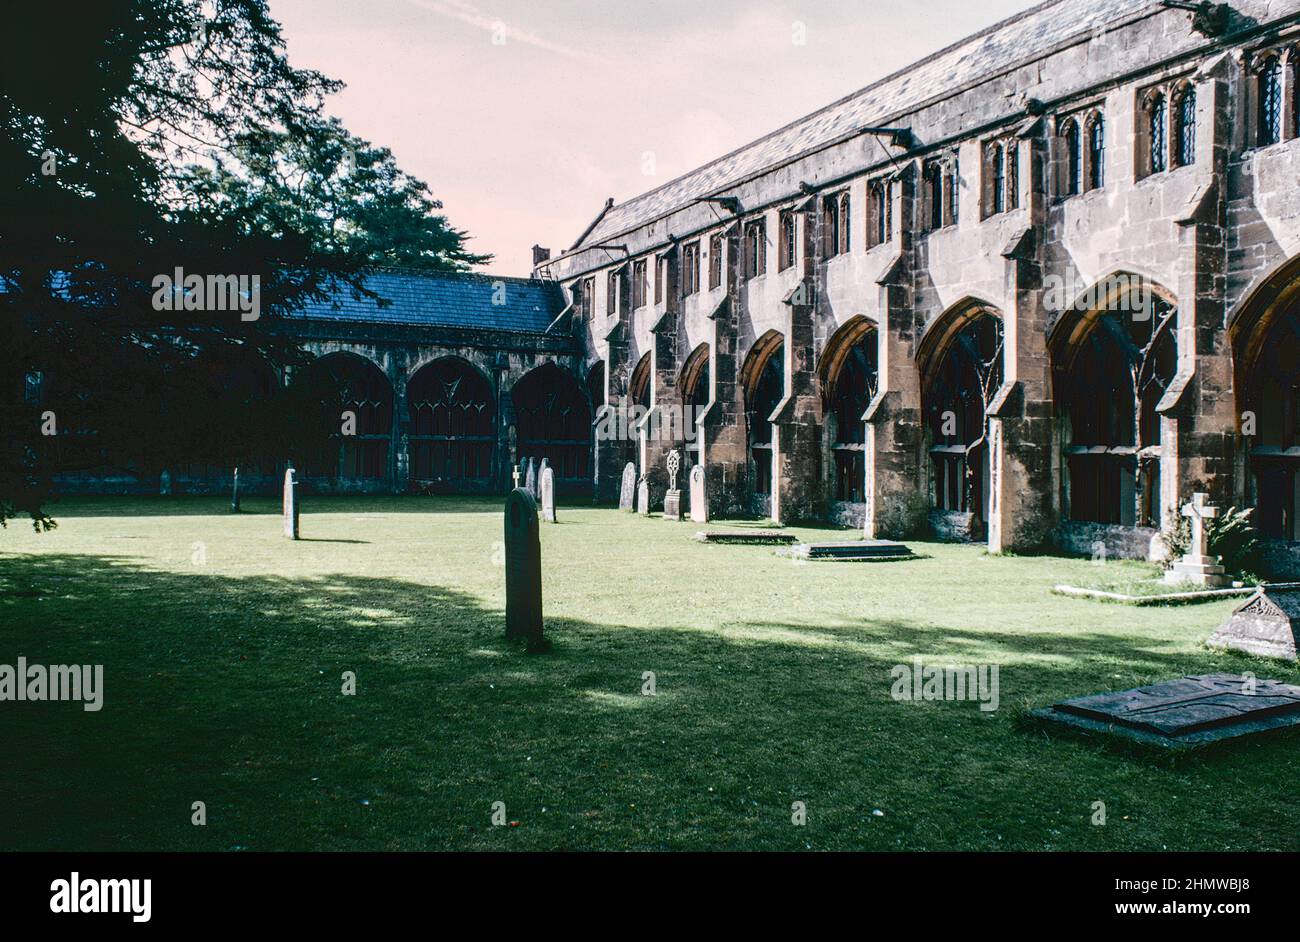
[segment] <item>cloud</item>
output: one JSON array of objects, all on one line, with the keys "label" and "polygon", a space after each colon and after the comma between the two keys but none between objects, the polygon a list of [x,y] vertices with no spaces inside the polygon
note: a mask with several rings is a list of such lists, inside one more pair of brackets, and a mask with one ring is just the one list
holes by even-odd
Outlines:
[{"label": "cloud", "polygon": [[498,18],[494,18],[464,0],[407,0],[414,6],[458,21],[493,34],[494,39],[499,36],[501,43],[513,41],[589,63],[608,64],[599,56],[589,51],[576,49],[515,27]]}]

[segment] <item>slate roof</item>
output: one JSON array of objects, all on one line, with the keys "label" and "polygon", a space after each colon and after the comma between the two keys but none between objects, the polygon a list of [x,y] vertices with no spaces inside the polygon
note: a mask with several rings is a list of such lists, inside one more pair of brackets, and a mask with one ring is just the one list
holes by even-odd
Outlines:
[{"label": "slate roof", "polygon": [[862,127],[884,125],[886,120],[971,83],[1004,72],[1009,65],[1038,57],[1065,41],[1103,25],[1157,6],[1153,0],[1052,0],[992,26],[662,186],[612,207],[577,248],[593,245],[646,224],[705,195],[712,195],[783,161],[832,142]]},{"label": "slate roof", "polygon": [[[563,301],[555,283],[531,279],[510,278],[474,273],[420,273],[389,270],[376,273],[365,281],[366,287],[392,303],[382,307],[373,299],[356,300],[349,289],[343,288],[326,300],[308,302],[300,309],[288,314],[288,318],[416,326],[439,326],[542,333],[561,311]],[[503,304],[492,304],[499,287]]]}]

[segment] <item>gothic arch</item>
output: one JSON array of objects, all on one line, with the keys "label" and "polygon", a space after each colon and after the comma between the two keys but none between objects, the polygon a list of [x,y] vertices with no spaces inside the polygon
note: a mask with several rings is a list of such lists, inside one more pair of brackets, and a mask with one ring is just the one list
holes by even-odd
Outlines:
[{"label": "gothic arch", "polygon": [[569,490],[591,487],[592,409],[587,393],[575,375],[552,362],[545,362],[527,373],[512,386],[511,393],[517,431],[517,449],[520,456],[539,460],[547,458],[559,484],[564,483]]},{"label": "gothic arch", "polygon": [[421,486],[459,491],[484,489],[491,481],[496,437],[495,428],[496,404],[492,385],[470,361],[457,356],[442,356],[426,362],[410,376],[407,385],[407,402],[410,420],[409,447],[411,480]]},{"label": "gothic arch", "polygon": [[648,351],[640,359],[631,374],[628,384],[628,398],[631,404],[649,408],[651,396],[651,356]]},{"label": "gothic arch", "polygon": [[833,471],[830,498],[837,501],[860,503],[865,500],[866,428],[862,417],[878,388],[878,351],[876,323],[858,314],[841,325],[827,342],[818,364],[818,377],[826,423],[827,446]]},{"label": "gothic arch", "polygon": [[683,424],[692,426],[686,430],[690,436],[686,443],[687,450],[696,454],[694,460],[698,461],[699,437],[696,433],[694,424],[708,406],[712,398],[712,386],[710,372],[710,345],[702,342],[686,359],[680,374],[679,388],[683,406],[690,411],[684,414]]},{"label": "gothic arch", "polygon": [[[306,416],[308,429],[322,434],[307,446],[304,465],[308,474],[351,481],[382,480],[390,477],[390,455],[393,409],[393,390],[388,378],[374,361],[350,349],[339,349],[317,356],[295,380],[301,405],[313,414]],[[354,417],[355,427],[344,433],[349,426],[345,413]]]},{"label": "gothic arch", "polygon": [[1229,315],[1228,328],[1234,359],[1234,369],[1238,400],[1238,418],[1246,449],[1246,501],[1255,508],[1254,523],[1265,535],[1286,540],[1300,540],[1300,339],[1300,254],[1272,268]]},{"label": "gothic arch", "polygon": [[755,341],[747,355],[740,371],[744,394],[747,442],[751,469],[752,492],[758,495],[772,494],[773,454],[772,414],[785,397],[784,335],[778,330],[769,330]]}]

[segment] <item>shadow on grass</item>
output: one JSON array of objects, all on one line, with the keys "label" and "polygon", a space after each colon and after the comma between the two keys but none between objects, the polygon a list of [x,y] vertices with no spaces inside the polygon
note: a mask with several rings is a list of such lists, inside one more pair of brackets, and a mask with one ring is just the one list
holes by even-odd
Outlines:
[{"label": "shadow on grass", "polygon": [[[750,621],[713,632],[678,626],[635,628],[554,617],[547,622],[551,653],[526,657],[504,641],[502,612],[454,588],[347,574],[297,580],[148,570],[128,557],[48,554],[0,559],[1,663],[104,664],[104,709],[90,714],[74,704],[4,704],[11,732],[0,790],[0,847],[12,849],[219,849],[679,848],[842,849],[1045,847],[1059,841],[1050,805],[1082,779],[1087,789],[1156,803],[1176,816],[1145,839],[1221,845],[1235,838],[1230,814],[1221,830],[1175,810],[1187,784],[1154,765],[1017,732],[1008,706],[1017,701],[1045,702],[1115,686],[1116,665],[1154,679],[1211,669],[1211,658],[1138,647],[1113,635],[1027,636],[869,618],[823,629]],[[946,663],[1010,662],[1002,671],[1002,711],[985,715],[972,703],[897,703],[890,698],[890,667],[915,654]],[[1199,786],[1229,809],[1276,802],[1272,778],[1243,791],[1234,764],[1203,761],[1193,766]],[[820,827],[815,837],[789,825],[790,802],[814,795]],[[1300,764],[1283,749],[1254,745],[1254,756],[1273,762],[1279,784],[1300,773]],[[1082,816],[1068,846],[1108,846]],[[490,826],[491,804],[504,800],[523,830]],[[1273,808],[1278,832],[1294,834],[1300,808]],[[208,825],[191,825],[193,802],[206,803]],[[356,695],[344,696],[345,671],[355,674]],[[871,816],[879,805],[890,808],[887,824]]]}]

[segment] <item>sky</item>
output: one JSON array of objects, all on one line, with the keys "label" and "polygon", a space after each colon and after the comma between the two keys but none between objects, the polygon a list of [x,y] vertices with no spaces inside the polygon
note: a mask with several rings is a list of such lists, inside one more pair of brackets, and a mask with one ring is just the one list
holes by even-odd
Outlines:
[{"label": "sky", "polygon": [[620,203],[747,143],[993,23],[1034,6],[1038,0],[928,0],[924,5],[896,0],[487,0],[270,0],[271,13],[282,25],[291,63],[346,82],[328,107],[355,135],[392,149],[400,167],[428,184],[453,225],[470,232],[470,250],[495,256],[484,270],[503,275],[528,275],[534,242],[559,252],[574,242],[611,196]]}]

